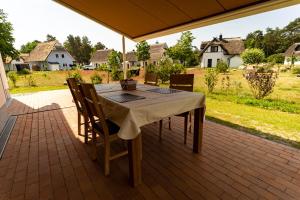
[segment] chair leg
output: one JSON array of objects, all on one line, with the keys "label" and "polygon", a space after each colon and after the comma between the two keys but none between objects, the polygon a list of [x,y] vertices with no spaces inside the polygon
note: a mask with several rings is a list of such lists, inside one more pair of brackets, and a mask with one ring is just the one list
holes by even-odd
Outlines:
[{"label": "chair leg", "polygon": [[168,118],[169,122],[168,120],[169,126],[169,130],[171,130],[171,117]]},{"label": "chair leg", "polygon": [[97,145],[96,142],[97,144],[96,138],[96,134],[93,128],[92,131],[92,160],[96,160],[97,158]]},{"label": "chair leg", "polygon": [[161,142],[162,136],[162,132],[163,120],[160,120],[159,123],[159,139]]},{"label": "chair leg", "polygon": [[105,176],[108,176],[110,173],[110,145],[109,141],[104,141],[104,172]]},{"label": "chair leg", "polygon": [[186,144],[187,137],[187,133],[188,119],[188,115],[185,115],[184,118],[184,144]]},{"label": "chair leg", "polygon": [[86,145],[88,142],[88,131],[89,123],[87,118],[85,116],[84,119],[84,140]]},{"label": "chair leg", "polygon": [[192,114],[193,113],[189,112],[189,131],[191,134],[192,130]]},{"label": "chair leg", "polygon": [[81,135],[81,115],[78,111],[78,135]]}]

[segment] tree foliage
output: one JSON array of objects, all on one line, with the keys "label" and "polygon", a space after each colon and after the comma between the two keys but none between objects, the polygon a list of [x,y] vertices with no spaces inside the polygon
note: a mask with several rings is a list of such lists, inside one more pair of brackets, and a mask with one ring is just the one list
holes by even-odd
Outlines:
[{"label": "tree foliage", "polygon": [[267,28],[264,35],[261,30],[258,30],[248,34],[245,41],[245,47],[248,48],[258,48],[263,49],[267,57],[273,54],[281,53],[285,52],[288,48],[288,47],[297,42],[300,42],[300,18],[296,18],[295,20],[291,22],[286,26],[282,28]]},{"label": "tree foliage", "polygon": [[246,49],[241,55],[242,61],[243,59],[244,64],[258,64],[263,62],[265,58],[264,52],[260,49],[254,48],[250,48],[252,49]]},{"label": "tree foliage", "polygon": [[20,52],[23,53],[30,53],[38,44],[39,43],[41,42],[37,40],[33,40],[35,41],[29,42],[25,43],[27,44],[21,45]]},{"label": "tree foliage", "polygon": [[195,55],[195,53],[193,50],[193,48],[192,43],[195,38],[190,31],[185,31],[187,32],[183,32],[180,38],[175,45],[167,49],[166,54],[171,58],[174,60],[179,60],[185,67],[188,63],[187,60],[192,60]]},{"label": "tree foliage", "polygon": [[87,37],[85,36],[84,35],[81,39],[80,36],[79,36],[68,35],[70,36],[67,36],[67,40],[64,42],[64,46],[72,56],[73,56],[77,63],[82,64],[89,64],[90,58],[91,58],[91,54],[93,49],[91,43]]},{"label": "tree foliage", "polygon": [[267,60],[269,63],[274,64],[282,64],[284,63],[284,59],[285,59],[284,55],[279,53],[280,54],[274,54],[268,57]]},{"label": "tree foliage", "polygon": [[13,36],[13,27],[11,23],[7,21],[7,15],[1,8],[0,11],[0,51],[2,55],[3,61],[8,56],[14,58],[18,56],[18,51],[14,48],[13,44],[15,40]]},{"label": "tree foliage", "polygon": [[46,37],[46,41],[48,42],[57,40],[56,39],[56,37],[50,34],[47,34]]},{"label": "tree foliage", "polygon": [[97,42],[94,46],[94,50],[102,50],[106,48],[106,47],[103,43],[99,42]]},{"label": "tree foliage", "polygon": [[138,43],[137,42],[136,49],[137,49],[136,54],[138,61],[145,61],[149,59],[150,59],[150,45],[146,42],[148,41],[142,41]]}]

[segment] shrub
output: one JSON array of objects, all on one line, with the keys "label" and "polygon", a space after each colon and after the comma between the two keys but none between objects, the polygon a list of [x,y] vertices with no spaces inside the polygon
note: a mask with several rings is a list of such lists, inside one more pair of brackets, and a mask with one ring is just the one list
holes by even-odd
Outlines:
[{"label": "shrub", "polygon": [[250,48],[252,49],[246,49],[241,55],[242,59],[245,65],[246,64],[258,64],[263,62],[265,58],[265,54],[264,54],[263,50],[255,48]]},{"label": "shrub", "polygon": [[98,73],[94,73],[90,78],[92,83],[95,84],[101,84],[102,82],[102,78]]},{"label": "shrub", "polygon": [[12,82],[14,87],[16,87],[17,79],[18,81],[18,76],[16,72],[12,71],[9,71],[11,72],[7,72],[9,73],[7,74],[9,78]]},{"label": "shrub", "polygon": [[31,75],[27,78],[28,86],[32,87],[33,86],[37,86],[35,78]]},{"label": "shrub", "polygon": [[270,56],[267,58],[267,60],[268,62],[274,64],[283,64],[284,62],[285,57],[281,54],[274,54]]},{"label": "shrub", "polygon": [[122,80],[123,78],[123,72],[116,67],[112,67],[111,74],[112,80],[117,81],[118,80]]},{"label": "shrub", "polygon": [[79,70],[76,70],[76,71],[72,73],[68,71],[68,78],[74,78],[77,80],[75,81],[82,82],[83,81],[81,73],[80,74]]},{"label": "shrub", "polygon": [[149,64],[146,68],[146,73],[156,73],[157,69],[157,66],[153,65],[154,64]]},{"label": "shrub", "polygon": [[261,99],[272,93],[273,89],[274,88],[277,76],[277,73],[271,70],[261,67],[260,69],[249,71],[248,72],[244,74],[244,76],[248,82],[254,97],[257,99]]},{"label": "shrub", "polygon": [[292,73],[295,74],[300,74],[300,67],[296,67],[292,69]]},{"label": "shrub", "polygon": [[217,84],[218,80],[218,72],[214,69],[207,69],[206,73],[204,79],[205,77],[205,84],[207,87],[209,93],[213,92],[214,89]]},{"label": "shrub", "polygon": [[221,60],[218,61],[216,66],[216,70],[220,73],[226,73],[228,71],[229,67],[227,63],[221,59]]},{"label": "shrub", "polygon": [[227,93],[228,91],[229,90],[231,85],[230,78],[228,75],[224,77],[223,76],[221,81],[222,89],[223,91],[224,89]]},{"label": "shrub", "polygon": [[162,82],[163,83],[164,83],[170,80],[170,76],[173,74],[179,74],[183,72],[185,68],[183,65],[176,63],[174,65],[170,59],[166,59],[162,61],[161,60],[160,66],[157,68],[156,73],[157,73],[159,77]]},{"label": "shrub", "polygon": [[22,75],[26,75],[31,74],[30,70],[26,68],[21,69],[19,72],[18,70],[18,74]]}]

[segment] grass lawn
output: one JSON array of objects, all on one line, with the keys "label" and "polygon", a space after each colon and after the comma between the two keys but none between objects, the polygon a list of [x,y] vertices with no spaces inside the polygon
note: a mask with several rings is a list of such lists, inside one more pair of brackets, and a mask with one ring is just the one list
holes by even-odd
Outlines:
[{"label": "grass lawn", "polygon": [[[242,75],[244,71],[238,70],[232,70],[227,74],[220,74],[218,83],[214,92],[207,95],[207,111],[206,115],[207,119],[214,121],[254,134],[273,140],[289,144],[296,147],[300,148],[300,78],[289,72],[280,73],[276,85],[272,94],[262,100],[257,100],[252,97],[251,91],[246,81]],[[32,75],[36,81],[37,87],[27,87],[27,78],[21,76],[17,83],[18,88],[12,88],[10,93],[26,93],[47,90],[64,89],[68,87],[64,83],[68,73],[60,70],[55,72],[34,72]],[[201,69],[188,69],[187,73],[195,73],[195,91],[207,93],[204,81],[205,70]],[[95,72],[91,71],[81,71],[82,76],[85,81],[90,82],[90,76]],[[103,82],[107,83],[107,76],[105,72],[100,72]],[[143,82],[143,77],[135,77],[138,81]]]}]

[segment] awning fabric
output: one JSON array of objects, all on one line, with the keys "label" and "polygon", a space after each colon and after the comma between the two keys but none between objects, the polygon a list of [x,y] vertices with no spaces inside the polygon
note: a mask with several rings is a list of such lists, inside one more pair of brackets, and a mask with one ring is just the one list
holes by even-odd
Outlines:
[{"label": "awning fabric", "polygon": [[170,34],[209,25],[246,16],[276,9],[300,3],[300,0],[53,0],[103,25],[135,41],[143,40]]}]

